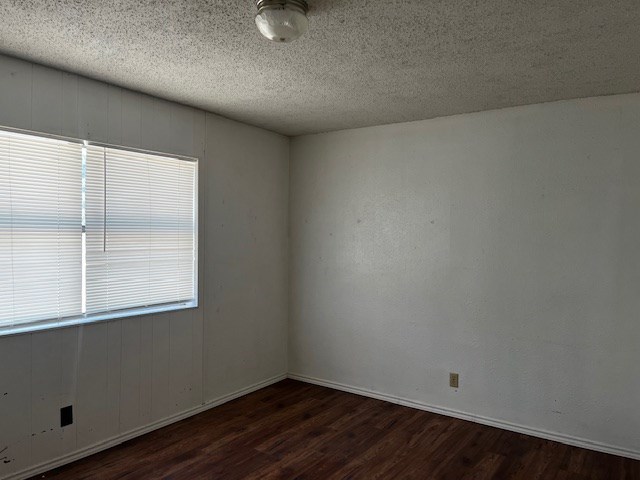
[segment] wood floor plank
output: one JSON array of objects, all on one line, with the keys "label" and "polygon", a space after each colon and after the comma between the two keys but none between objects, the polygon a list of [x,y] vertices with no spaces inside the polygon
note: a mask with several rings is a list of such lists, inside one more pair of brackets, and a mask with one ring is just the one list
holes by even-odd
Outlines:
[{"label": "wood floor plank", "polygon": [[200,414],[47,473],[32,479],[169,480],[347,480],[420,479],[449,480],[530,479],[559,480],[640,480],[640,461],[604,454],[396,405],[390,403],[291,380],[286,380]]}]

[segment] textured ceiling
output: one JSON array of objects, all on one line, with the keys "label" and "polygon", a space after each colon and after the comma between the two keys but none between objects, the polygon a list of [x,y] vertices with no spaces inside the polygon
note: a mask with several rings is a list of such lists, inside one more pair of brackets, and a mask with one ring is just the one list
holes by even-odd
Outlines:
[{"label": "textured ceiling", "polygon": [[640,0],[310,0],[310,32],[292,44],[273,44],[262,38],[253,24],[254,0],[114,0],[1,0],[0,5],[0,52],[6,53],[195,106],[288,135],[415,120],[451,114],[578,97],[640,91]]}]

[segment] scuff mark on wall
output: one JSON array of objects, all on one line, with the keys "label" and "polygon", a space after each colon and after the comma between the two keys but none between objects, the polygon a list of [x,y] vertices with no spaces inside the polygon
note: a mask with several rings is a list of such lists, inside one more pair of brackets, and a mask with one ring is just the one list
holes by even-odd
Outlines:
[{"label": "scuff mark on wall", "polygon": [[[6,455],[1,457],[0,456],[0,461],[1,459],[3,463],[6,464],[10,463],[13,460],[9,459]],[[4,447],[1,451],[0,449],[0,454],[2,454],[8,450],[8,447]]]}]

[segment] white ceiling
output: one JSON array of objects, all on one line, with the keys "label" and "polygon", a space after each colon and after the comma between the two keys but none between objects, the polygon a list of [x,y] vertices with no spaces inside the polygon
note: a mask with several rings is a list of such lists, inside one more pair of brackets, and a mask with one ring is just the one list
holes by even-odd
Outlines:
[{"label": "white ceiling", "polygon": [[569,98],[640,91],[640,0],[310,0],[310,30],[306,36],[292,44],[273,44],[262,38],[253,24],[254,0],[112,0],[1,0],[0,5],[0,52],[6,53],[195,106],[288,135],[292,135],[429,118],[438,116]]}]

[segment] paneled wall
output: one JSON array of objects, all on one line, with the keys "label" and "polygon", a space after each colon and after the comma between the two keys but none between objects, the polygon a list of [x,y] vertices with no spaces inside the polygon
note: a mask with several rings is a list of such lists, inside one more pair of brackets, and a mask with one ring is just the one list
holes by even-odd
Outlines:
[{"label": "paneled wall", "polygon": [[[232,121],[202,111],[8,57],[0,56],[0,125],[200,158],[199,246],[200,308],[0,338],[0,478],[137,431],[286,374],[287,280],[288,138]],[[74,404],[74,424],[60,429],[60,406]]]}]

